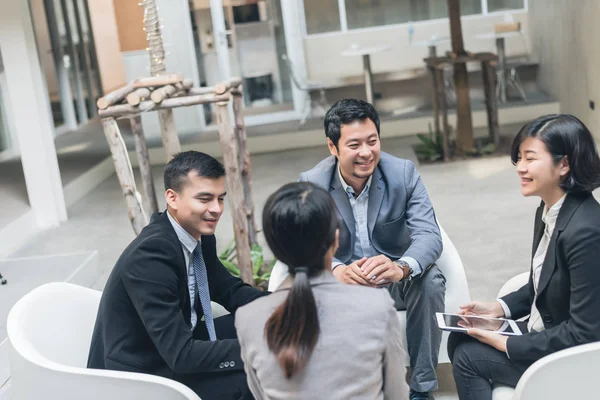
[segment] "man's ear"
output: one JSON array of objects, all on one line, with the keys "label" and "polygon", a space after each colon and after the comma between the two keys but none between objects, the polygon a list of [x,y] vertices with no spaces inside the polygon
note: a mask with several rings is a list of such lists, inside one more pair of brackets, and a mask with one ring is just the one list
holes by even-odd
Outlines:
[{"label": "man's ear", "polygon": [[165,193],[165,196],[166,202],[170,209],[176,210],[178,209],[177,202],[178,194],[172,189],[167,189]]},{"label": "man's ear", "polygon": [[331,140],[332,139],[327,138],[327,144],[331,155],[337,158],[338,156],[338,150],[336,146]]}]

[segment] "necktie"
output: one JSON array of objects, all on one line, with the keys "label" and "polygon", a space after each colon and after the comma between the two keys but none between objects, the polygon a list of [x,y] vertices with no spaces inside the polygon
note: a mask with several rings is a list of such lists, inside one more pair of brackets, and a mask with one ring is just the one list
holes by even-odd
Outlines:
[{"label": "necktie", "polygon": [[209,288],[206,267],[203,258],[201,246],[199,242],[193,253],[193,268],[194,270],[199,299],[201,303],[204,318],[210,341],[216,341],[216,336],[212,312]]}]

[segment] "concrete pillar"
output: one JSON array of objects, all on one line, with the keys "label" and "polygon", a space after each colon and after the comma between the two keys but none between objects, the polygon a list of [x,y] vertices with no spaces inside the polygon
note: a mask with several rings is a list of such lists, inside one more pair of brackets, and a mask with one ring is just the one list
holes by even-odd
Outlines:
[{"label": "concrete pillar", "polygon": [[[306,61],[304,49],[304,42],[301,22],[299,18],[305,14],[298,8],[303,6],[301,2],[281,1],[282,20],[284,28],[287,52],[288,57],[294,68],[294,72],[299,79],[306,79],[307,75]],[[295,112],[301,113],[308,95],[307,92],[302,91],[292,84],[292,93]]]},{"label": "concrete pillar", "polygon": [[48,96],[36,46],[28,0],[0,0],[0,50],[3,57],[8,96],[7,100],[12,111],[15,131],[19,146],[30,205],[35,214],[38,225],[42,228],[57,226],[67,219],[63,190],[54,141],[53,125]]}]

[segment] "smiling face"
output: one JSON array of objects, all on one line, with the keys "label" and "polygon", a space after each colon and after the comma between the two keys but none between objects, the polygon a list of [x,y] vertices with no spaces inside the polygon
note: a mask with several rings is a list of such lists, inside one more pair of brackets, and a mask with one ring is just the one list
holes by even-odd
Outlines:
[{"label": "smiling face", "polygon": [[564,191],[560,186],[560,184],[569,171],[568,159],[564,157],[556,164],[551,154],[544,143],[540,139],[533,137],[529,137],[520,144],[518,160],[516,164],[516,170],[521,179],[521,193],[525,196],[540,196],[548,206],[562,198]]},{"label": "smiling face", "polygon": [[210,235],[214,234],[217,224],[224,210],[225,186],[225,177],[213,178],[202,177],[198,175],[197,171],[192,170],[188,174],[186,179],[182,186],[181,190],[177,192],[172,189],[168,189],[165,194],[169,210],[171,214],[182,227],[195,238],[199,240],[201,235]]},{"label": "smiling face", "polygon": [[348,124],[342,124],[340,128],[340,137],[337,148],[329,138],[328,145],[331,154],[337,157],[339,164],[342,176],[347,184],[351,186],[357,193],[361,192],[368,179],[373,173],[380,159],[380,141],[376,126],[368,117],[367,119],[354,121]]}]

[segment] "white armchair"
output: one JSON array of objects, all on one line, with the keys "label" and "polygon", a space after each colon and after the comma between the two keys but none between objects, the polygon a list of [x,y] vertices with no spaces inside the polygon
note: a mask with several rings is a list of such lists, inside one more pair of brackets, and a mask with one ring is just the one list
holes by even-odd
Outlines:
[{"label": "white armchair", "polygon": [[151,375],[126,372],[88,369],[86,367],[91,338],[101,296],[101,292],[67,283],[49,283],[36,288],[18,301],[10,311],[7,321],[7,329],[9,344],[9,358],[11,377],[10,395],[13,400],[35,399],[90,400],[128,400],[133,399],[156,400],[162,399],[177,400],[201,400],[190,388],[175,381]]},{"label": "white armchair", "polygon": [[[542,358],[529,367],[525,372],[514,389],[503,386],[494,387],[493,400],[533,400],[542,399],[546,400],[585,399],[594,398],[597,391],[595,384],[597,377],[597,370],[591,366],[600,364],[600,342],[577,346],[557,352]],[[517,275],[510,280],[501,288],[498,298],[519,289],[526,284],[529,278],[529,272]]]},{"label": "white armchair", "polygon": [[[456,249],[448,236],[438,222],[442,236],[443,244],[443,251],[436,263],[446,278],[446,284],[445,307],[446,312],[455,312],[459,309],[459,305],[470,302],[469,290],[462,261]],[[275,291],[283,281],[287,277],[288,273],[286,265],[278,261],[272,270],[268,291]],[[443,332],[442,341],[439,354],[439,363],[446,363],[450,362],[447,352],[447,346],[448,332]],[[406,326],[406,311],[399,311],[398,316],[402,326]],[[402,339],[406,344],[406,338]],[[406,362],[408,366],[408,358]]]}]

